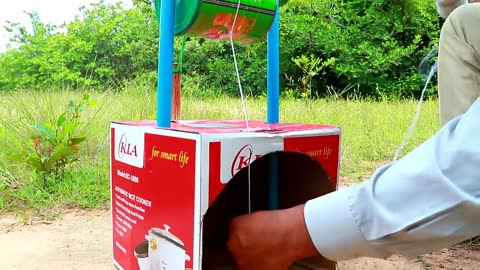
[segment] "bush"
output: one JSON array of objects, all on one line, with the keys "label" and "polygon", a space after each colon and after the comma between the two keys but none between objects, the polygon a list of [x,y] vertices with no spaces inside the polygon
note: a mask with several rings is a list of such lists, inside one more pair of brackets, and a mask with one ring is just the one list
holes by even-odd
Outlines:
[{"label": "bush", "polygon": [[323,77],[317,77],[314,81],[314,92],[325,95],[325,90],[330,86],[340,89],[353,85],[358,86],[363,96],[408,96],[419,93],[421,80],[417,68],[422,59],[435,43],[438,32],[436,16],[433,1],[412,0],[406,1],[401,0],[395,1],[378,0],[366,1],[306,1],[292,0],[283,8],[282,49],[283,72],[298,78],[302,76],[301,72],[291,61],[292,57],[300,55],[314,55],[325,60],[333,58],[336,62],[329,67]]},{"label": "bush", "polygon": [[[312,79],[310,87],[313,95],[327,95],[329,89],[361,89],[356,94],[373,97],[405,97],[419,94],[423,80],[418,71],[418,64],[436,42],[439,30],[437,26],[436,12],[433,1],[412,0],[404,1],[378,0],[366,1],[362,0],[348,1],[313,0],[291,0],[281,7],[281,63],[282,89],[304,92],[304,88],[301,82],[310,77],[303,69],[314,62],[320,60],[320,65],[327,64],[321,73],[315,75]],[[192,40],[187,48],[185,64],[187,75],[195,74],[208,75],[209,80],[202,84],[204,89],[212,88],[221,89],[223,93],[238,94],[231,50],[228,43]],[[264,41],[253,45],[236,44],[240,70],[248,92],[254,95],[260,95],[266,91],[266,45]],[[310,59],[299,64],[297,60],[303,58]]]},{"label": "bush", "polygon": [[[67,202],[72,205],[86,207],[95,207],[109,197],[103,195],[108,194],[108,146],[108,142],[108,124],[99,118],[107,108],[106,104],[96,104],[97,98],[102,98],[94,92],[95,100],[88,94],[83,95],[72,91],[15,91],[11,93],[0,93],[3,107],[0,111],[0,178],[0,211],[18,209],[28,209],[32,210],[38,207],[48,207]],[[94,197],[101,198],[95,201]]]},{"label": "bush", "polygon": [[[366,97],[385,97],[396,98],[418,96],[423,80],[417,68],[423,57],[436,43],[439,32],[434,2],[422,0],[291,0],[281,2],[281,87],[283,91],[306,97],[329,95],[335,91],[350,95],[354,94]],[[102,1],[82,10],[82,16],[65,26],[65,34],[55,32],[58,27],[43,24],[35,13],[30,14],[34,31],[31,35],[22,27],[12,23],[9,28],[17,34],[14,41],[21,45],[18,49],[12,49],[0,56],[0,90],[27,88],[101,88],[116,87],[126,81],[138,79],[149,82],[155,89],[158,54],[158,25],[153,3],[149,0],[134,0],[134,8],[125,10],[119,5],[107,5]],[[186,80],[198,82],[199,95],[225,94],[238,96],[238,87],[230,43],[197,39],[188,39],[183,68]],[[235,47],[243,85],[246,93],[253,96],[264,95],[266,91],[267,55],[266,40],[248,45],[237,43]],[[177,60],[181,44],[181,37],[176,37],[175,44]]]},{"label": "bush", "polygon": [[156,18],[152,8],[144,9],[145,3],[141,3],[135,8],[125,10],[120,4],[109,5],[101,1],[88,8],[81,8],[81,16],[65,26],[56,26],[44,24],[36,13],[30,13],[33,33],[29,33],[26,28],[15,23],[11,23],[6,29],[15,34],[12,42],[19,45],[19,48],[7,50],[0,58],[0,65],[3,69],[0,73],[0,90],[25,89],[98,88],[104,89],[117,86],[126,80],[130,80],[156,69],[156,62],[158,34]]},{"label": "bush", "polygon": [[[60,180],[69,166],[78,161],[79,157],[79,151],[83,143],[87,138],[83,131],[89,119],[85,119],[83,116],[87,107],[95,106],[96,102],[90,99],[90,97],[87,93],[80,101],[70,101],[61,113],[56,115],[52,110],[48,116],[43,115],[41,119],[36,119],[29,110],[29,106],[24,104],[18,107],[22,110],[22,114],[16,122],[10,122],[2,119],[0,122],[5,129],[0,135],[3,135],[5,144],[3,151],[5,156],[3,159],[12,161],[19,166],[23,166],[38,174],[38,181],[42,183],[42,188],[47,188],[49,179],[55,181]],[[12,103],[6,103],[5,105],[11,105]]]}]

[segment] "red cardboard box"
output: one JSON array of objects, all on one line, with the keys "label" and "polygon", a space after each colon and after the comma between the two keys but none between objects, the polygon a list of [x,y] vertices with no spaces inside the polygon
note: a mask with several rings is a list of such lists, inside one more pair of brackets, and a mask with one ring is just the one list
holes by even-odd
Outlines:
[{"label": "red cardboard box", "polygon": [[[263,155],[276,151],[294,151],[303,153],[313,158],[323,166],[336,186],[338,181],[340,156],[340,127],[284,123],[268,125],[263,122],[251,121],[247,130],[244,121],[183,121],[179,123],[173,123],[171,129],[158,129],[153,121],[127,122],[111,122],[111,196],[113,239],[113,258],[116,268],[126,270],[189,269],[200,270],[202,266],[202,219],[211,203],[235,174]],[[158,261],[153,265],[154,256]],[[141,268],[141,263],[147,266]]]}]

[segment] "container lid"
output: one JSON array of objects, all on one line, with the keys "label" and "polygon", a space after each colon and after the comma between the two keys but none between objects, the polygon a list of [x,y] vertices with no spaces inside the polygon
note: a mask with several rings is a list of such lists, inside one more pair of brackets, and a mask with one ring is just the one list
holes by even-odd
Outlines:
[{"label": "container lid", "polygon": [[170,226],[166,225],[164,225],[165,229],[164,230],[157,228],[153,228],[151,229],[151,233],[152,233],[167,240],[180,247],[184,249],[184,243],[177,237],[169,232],[170,228]]},{"label": "container lid", "polygon": [[[175,35],[180,35],[188,31],[188,30],[193,24],[199,12],[202,0],[189,0],[187,1],[175,0],[175,12],[174,31]],[[160,19],[161,1],[163,0],[155,0],[155,7],[156,11],[157,19],[160,23]]]}]

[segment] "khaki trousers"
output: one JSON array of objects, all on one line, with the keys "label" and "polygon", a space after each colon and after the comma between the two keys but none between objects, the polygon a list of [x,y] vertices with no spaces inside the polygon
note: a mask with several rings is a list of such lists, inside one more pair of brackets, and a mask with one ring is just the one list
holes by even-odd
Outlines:
[{"label": "khaki trousers", "polygon": [[438,65],[440,121],[442,125],[454,118],[466,112],[480,95],[480,3],[473,3],[461,6],[453,11],[444,23],[440,37]]}]

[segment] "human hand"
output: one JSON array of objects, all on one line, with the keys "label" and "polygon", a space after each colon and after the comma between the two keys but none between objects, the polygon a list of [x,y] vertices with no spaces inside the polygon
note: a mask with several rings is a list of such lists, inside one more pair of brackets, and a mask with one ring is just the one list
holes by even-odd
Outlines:
[{"label": "human hand", "polygon": [[304,219],[304,204],[296,207],[284,210],[268,211],[262,211],[251,214],[238,217],[232,220],[230,227],[230,236],[228,242],[228,248],[235,259],[237,270],[286,270],[296,261],[308,257],[318,255],[318,252],[310,239]]}]

